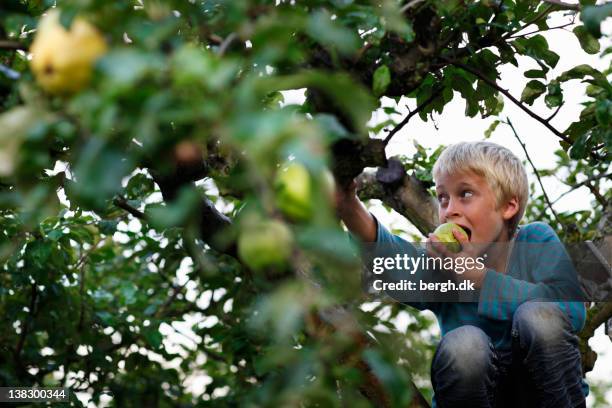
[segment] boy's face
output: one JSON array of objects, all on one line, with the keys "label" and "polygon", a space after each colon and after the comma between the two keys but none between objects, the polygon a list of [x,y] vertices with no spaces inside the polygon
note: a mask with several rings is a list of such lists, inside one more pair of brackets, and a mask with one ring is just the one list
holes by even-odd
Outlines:
[{"label": "boy's face", "polygon": [[439,204],[439,218],[441,223],[453,222],[463,227],[468,232],[470,242],[487,244],[493,242],[508,241],[507,221],[518,212],[518,201],[514,198],[503,204],[498,208],[495,195],[488,183],[483,177],[467,171],[450,175],[446,174],[439,177],[436,181],[436,191]]}]

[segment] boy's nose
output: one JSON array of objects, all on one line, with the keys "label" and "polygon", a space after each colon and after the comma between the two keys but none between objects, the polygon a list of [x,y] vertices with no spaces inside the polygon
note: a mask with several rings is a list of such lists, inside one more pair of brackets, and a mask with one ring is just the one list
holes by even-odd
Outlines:
[{"label": "boy's nose", "polygon": [[460,208],[460,204],[455,200],[451,198],[443,212],[443,217],[442,217],[445,221],[449,221],[450,219],[458,217],[461,215]]}]

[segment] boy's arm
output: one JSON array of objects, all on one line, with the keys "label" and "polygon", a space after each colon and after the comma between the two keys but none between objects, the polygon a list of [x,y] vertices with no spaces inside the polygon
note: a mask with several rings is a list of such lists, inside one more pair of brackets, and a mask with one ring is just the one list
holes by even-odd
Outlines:
[{"label": "boy's arm", "polygon": [[359,199],[356,194],[356,182],[352,181],[346,188],[338,187],[336,191],[336,209],[339,216],[346,226],[349,231],[354,235],[358,237],[364,242],[376,242],[377,226],[376,222],[363,203]]},{"label": "boy's arm", "polygon": [[[398,236],[392,234],[381,224],[377,220],[366,208],[356,195],[356,184],[354,181],[348,186],[344,190],[336,189],[336,211],[350,232],[354,235],[358,237],[364,242],[382,244],[397,248],[397,253],[406,253],[413,257],[418,257],[418,251],[414,246]],[[401,303],[423,310],[429,309],[435,312],[439,304],[431,302],[424,302],[415,300],[401,302]],[[429,275],[432,271],[427,271],[420,268],[413,275],[413,280],[418,281],[418,280],[431,281]]]}]

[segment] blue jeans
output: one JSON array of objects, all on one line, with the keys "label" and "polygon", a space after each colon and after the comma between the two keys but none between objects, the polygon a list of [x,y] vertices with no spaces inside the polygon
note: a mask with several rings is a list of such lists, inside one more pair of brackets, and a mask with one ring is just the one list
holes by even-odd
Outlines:
[{"label": "blue jeans", "polygon": [[435,395],[433,404],[439,408],[475,407],[585,407],[583,388],[581,361],[577,337],[571,331],[571,326],[567,317],[555,303],[530,301],[519,306],[513,316],[512,329],[512,350],[501,351],[494,348],[489,337],[479,328],[467,325],[456,328],[443,336],[432,362],[431,377]]}]

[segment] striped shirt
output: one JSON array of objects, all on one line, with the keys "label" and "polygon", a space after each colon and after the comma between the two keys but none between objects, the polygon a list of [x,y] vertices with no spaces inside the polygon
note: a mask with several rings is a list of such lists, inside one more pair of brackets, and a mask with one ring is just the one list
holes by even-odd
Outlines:
[{"label": "striped shirt", "polygon": [[[464,303],[454,302],[413,302],[405,303],[420,310],[430,309],[436,316],[443,336],[450,331],[464,325],[472,325],[481,329],[490,337],[493,344],[498,350],[510,350],[512,338],[511,333],[513,315],[520,304],[530,300],[554,299],[570,320],[574,332],[580,331],[585,324],[586,310],[583,302],[572,300],[580,298],[580,288],[576,274],[565,248],[552,228],[544,222],[534,222],[520,228],[515,237],[515,244],[508,264],[507,273],[500,273],[488,268],[480,290],[479,302]],[[415,247],[400,237],[392,234],[376,219],[377,227],[376,243],[399,245],[402,251],[414,253]],[[549,293],[553,287],[562,294]],[[537,245],[521,245],[519,243],[532,243]],[[522,250],[518,248],[532,248],[527,250]]]}]

